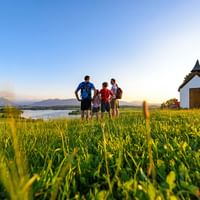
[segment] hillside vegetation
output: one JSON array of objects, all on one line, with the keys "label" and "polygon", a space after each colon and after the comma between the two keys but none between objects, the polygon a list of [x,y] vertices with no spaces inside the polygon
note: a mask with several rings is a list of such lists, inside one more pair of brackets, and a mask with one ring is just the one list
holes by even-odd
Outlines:
[{"label": "hillside vegetation", "polygon": [[145,120],[141,111],[126,110],[121,115],[119,119],[110,120],[106,119],[100,122],[93,121],[87,122],[83,122],[79,120],[67,120],[63,119],[55,120],[31,122],[31,121],[8,119],[0,122],[0,199],[111,199],[184,199],[200,199],[200,175],[200,114],[199,110],[187,111],[165,111],[155,110],[150,113],[150,121]]}]

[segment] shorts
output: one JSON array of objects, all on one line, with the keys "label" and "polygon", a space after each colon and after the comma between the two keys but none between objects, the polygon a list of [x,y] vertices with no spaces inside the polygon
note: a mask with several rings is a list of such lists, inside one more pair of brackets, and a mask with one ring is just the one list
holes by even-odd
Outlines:
[{"label": "shorts", "polygon": [[117,99],[112,99],[110,103],[111,105],[111,109],[114,109],[119,108],[119,100]]},{"label": "shorts", "polygon": [[92,110],[93,113],[95,113],[99,112],[99,109],[101,108],[97,107],[93,107]]},{"label": "shorts", "polygon": [[109,112],[110,110],[110,103],[108,102],[102,102],[101,105],[101,112],[105,112],[105,111]]},{"label": "shorts", "polygon": [[89,98],[85,99],[82,99],[81,102],[81,109],[82,111],[87,110],[91,110],[91,99],[87,99]]}]

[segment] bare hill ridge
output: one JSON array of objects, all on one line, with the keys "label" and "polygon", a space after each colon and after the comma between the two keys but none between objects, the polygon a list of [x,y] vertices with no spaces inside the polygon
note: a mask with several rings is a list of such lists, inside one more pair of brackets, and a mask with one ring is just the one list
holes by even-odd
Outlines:
[{"label": "bare hill ridge", "polygon": [[[0,106],[5,106],[10,105],[21,106],[38,107],[52,107],[61,106],[59,107],[66,106],[79,106],[80,104],[80,102],[76,100],[78,99],[73,98],[67,99],[59,99],[57,98],[53,99],[49,99],[38,101],[25,101],[19,102],[21,101],[12,102],[7,99],[3,97],[0,97]],[[130,101],[132,102],[122,101],[120,99],[120,105],[123,106],[142,106],[142,101]],[[152,102],[151,106],[159,106],[159,104],[153,104]]]},{"label": "bare hill ridge", "polygon": [[3,97],[0,97],[0,106],[7,106],[16,105],[14,103],[7,99]]}]

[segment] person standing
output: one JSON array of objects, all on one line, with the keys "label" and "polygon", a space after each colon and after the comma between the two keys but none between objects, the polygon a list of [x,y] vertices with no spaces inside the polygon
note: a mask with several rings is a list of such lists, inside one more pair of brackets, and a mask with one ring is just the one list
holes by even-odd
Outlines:
[{"label": "person standing", "polygon": [[100,94],[99,90],[96,89],[96,92],[93,97],[92,102],[92,118],[95,114],[97,121],[99,118],[99,113],[101,102]]},{"label": "person standing", "polygon": [[111,118],[110,107],[110,99],[111,99],[113,95],[112,91],[107,88],[108,87],[108,83],[106,82],[105,81],[102,85],[102,89],[100,90],[101,98],[101,118],[103,118],[105,110],[106,112],[107,110],[109,117],[110,118]]},{"label": "person standing", "polygon": [[[91,103],[92,97],[91,99],[92,94],[92,90],[93,90],[95,94],[96,90],[94,84],[90,82],[90,76],[86,75],[84,78],[84,81],[80,83],[75,91],[75,95],[78,101],[81,101],[81,118],[84,119],[86,114],[86,119],[88,120],[90,116],[91,107]],[[80,99],[78,92],[81,91],[81,97]]]},{"label": "person standing", "polygon": [[111,90],[113,94],[111,101],[111,105],[112,115],[114,117],[118,117],[119,115],[119,100],[117,98],[117,92],[118,86],[115,79],[113,77],[111,80],[111,86],[112,84]]}]

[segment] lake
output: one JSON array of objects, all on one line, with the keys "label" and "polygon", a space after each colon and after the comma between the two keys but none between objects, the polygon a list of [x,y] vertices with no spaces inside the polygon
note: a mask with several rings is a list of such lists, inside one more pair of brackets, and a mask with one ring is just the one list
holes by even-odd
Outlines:
[{"label": "lake", "polygon": [[23,114],[21,116],[25,118],[38,119],[48,119],[65,118],[80,118],[80,115],[69,115],[69,113],[73,110],[23,110]]}]

